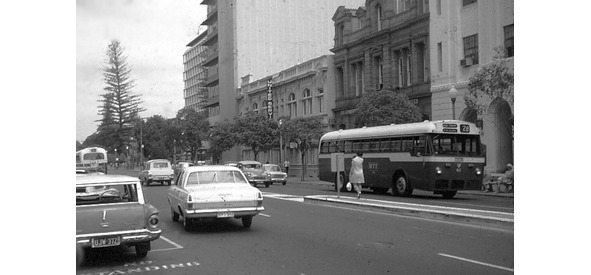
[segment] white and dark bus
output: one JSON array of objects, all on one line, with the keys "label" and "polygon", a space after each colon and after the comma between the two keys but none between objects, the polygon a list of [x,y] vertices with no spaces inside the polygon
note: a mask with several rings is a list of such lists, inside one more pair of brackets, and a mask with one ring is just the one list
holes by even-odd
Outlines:
[{"label": "white and dark bus", "polygon": [[485,160],[485,153],[480,138],[480,130],[473,123],[456,120],[446,120],[442,121],[427,121],[416,123],[367,127],[328,132],[321,138],[319,146],[319,180],[334,182],[336,190],[336,172],[331,172],[331,155],[335,153],[343,153],[345,164],[345,171],[340,174],[341,182],[347,182],[352,159],[358,151],[363,152],[363,163],[365,182],[363,187],[372,189],[375,193],[386,193],[391,187],[393,195],[404,196],[411,196],[413,189],[432,191],[436,194],[440,194],[445,198],[451,198],[456,195],[458,190],[481,190]]},{"label": "white and dark bus", "polygon": [[107,157],[107,150],[103,148],[99,147],[88,147],[80,150],[76,152],[76,166],[77,170],[81,170],[88,172],[98,172],[107,174],[107,166],[108,162]]}]

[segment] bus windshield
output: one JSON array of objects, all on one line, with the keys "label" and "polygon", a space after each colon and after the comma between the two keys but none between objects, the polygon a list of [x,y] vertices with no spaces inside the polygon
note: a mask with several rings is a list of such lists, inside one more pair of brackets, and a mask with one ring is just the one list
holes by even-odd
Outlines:
[{"label": "bus windshield", "polygon": [[431,136],[431,140],[433,145],[433,150],[434,154],[439,155],[443,154],[446,155],[456,155],[477,156],[481,156],[480,140],[480,136],[476,135],[465,135],[443,134],[436,134]]}]

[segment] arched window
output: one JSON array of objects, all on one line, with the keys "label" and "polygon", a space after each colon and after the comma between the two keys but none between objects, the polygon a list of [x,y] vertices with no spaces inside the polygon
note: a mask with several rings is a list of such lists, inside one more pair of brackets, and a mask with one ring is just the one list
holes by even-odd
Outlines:
[{"label": "arched window", "polygon": [[312,98],[311,93],[309,89],[305,89],[303,92],[302,97],[302,103],[303,115],[311,115],[312,113]]},{"label": "arched window", "polygon": [[379,3],[376,7],[376,13],[377,25],[377,29],[379,32],[382,28],[382,8],[380,4]]},{"label": "arched window", "polygon": [[258,111],[258,105],[255,101],[255,103],[253,103],[252,108],[253,112],[258,113],[259,109]]},{"label": "arched window", "polygon": [[289,115],[294,118],[297,117],[297,105],[296,98],[294,93],[291,93],[288,97],[288,103]]}]

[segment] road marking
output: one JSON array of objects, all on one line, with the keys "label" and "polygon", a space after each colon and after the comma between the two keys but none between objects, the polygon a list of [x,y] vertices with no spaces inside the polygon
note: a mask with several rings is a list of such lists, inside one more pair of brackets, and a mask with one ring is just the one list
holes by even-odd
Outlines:
[{"label": "road marking", "polygon": [[469,262],[486,266],[504,270],[512,272],[514,272],[514,269],[500,266],[486,263],[468,259],[451,255],[440,253],[438,253],[438,255],[455,259]]},{"label": "road marking", "polygon": [[160,238],[168,242],[174,246],[179,249],[180,249],[184,248],[180,245],[168,239],[163,236],[160,236]]},{"label": "road marking", "polygon": [[266,217],[272,217],[270,215],[259,213],[259,215]]},{"label": "road marking", "polygon": [[304,197],[302,196],[298,196],[283,194],[271,193],[267,192],[263,192],[263,197],[285,200],[291,201],[304,202]]}]

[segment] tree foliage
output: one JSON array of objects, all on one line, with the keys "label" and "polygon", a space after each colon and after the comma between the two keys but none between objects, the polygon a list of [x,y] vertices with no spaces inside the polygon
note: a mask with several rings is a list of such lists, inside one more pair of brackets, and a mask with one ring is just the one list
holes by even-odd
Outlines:
[{"label": "tree foliage", "polygon": [[192,161],[197,161],[198,151],[202,146],[203,142],[209,138],[209,130],[210,126],[209,121],[205,114],[196,112],[193,108],[184,108],[179,110],[175,119],[175,124],[177,127],[177,135],[180,131],[181,136],[176,138],[177,144],[179,143],[190,152]]},{"label": "tree foliage", "polygon": [[501,98],[508,102],[513,107],[514,95],[514,75],[508,66],[502,49],[498,48],[496,50],[495,60],[491,64],[481,67],[469,78],[468,91],[464,97],[467,107],[477,110],[479,115],[481,115],[485,113],[489,103],[496,98]]},{"label": "tree foliage", "polygon": [[368,126],[375,126],[393,124],[399,124],[417,122],[421,121],[421,114],[418,107],[411,103],[405,94],[389,90],[382,90],[380,91],[368,91],[364,93],[358,106],[358,110],[357,114],[356,123],[357,127]]},{"label": "tree foliage", "polygon": [[219,122],[212,127],[211,126],[209,139],[210,145],[208,152],[213,158],[215,163],[217,163],[217,160],[221,159],[221,154],[226,151],[230,150],[237,143],[236,136],[235,123],[227,121]]},{"label": "tree foliage", "polygon": [[306,155],[309,149],[317,148],[320,139],[324,133],[324,130],[326,126],[318,117],[299,117],[294,119],[288,120],[282,126],[281,132],[287,143],[294,142],[297,144],[297,149],[300,153],[302,166],[303,167],[302,171],[301,180],[305,180],[305,176],[307,172],[307,168]]},{"label": "tree foliage", "polygon": [[101,118],[98,122],[100,123],[98,130],[104,135],[104,142],[106,147],[121,150],[124,146],[130,142],[135,121],[139,112],[146,111],[138,106],[142,103],[140,94],[133,94],[131,90],[134,86],[134,82],[130,77],[131,70],[126,62],[127,58],[124,54],[124,49],[118,41],[113,41],[107,46],[105,63],[103,66],[103,74],[105,85],[103,89],[105,92],[99,100],[100,104],[98,107]]},{"label": "tree foliage", "polygon": [[260,113],[249,112],[236,118],[234,127],[237,143],[251,148],[254,154],[254,160],[257,160],[258,154],[260,152],[265,152],[277,147],[278,141],[278,136],[277,132],[278,124],[274,121],[267,118],[264,114]]},{"label": "tree foliage", "polygon": [[154,116],[147,118],[145,123],[142,126],[142,135],[141,139],[144,146],[144,154],[147,159],[167,159],[172,155],[173,144],[170,139],[170,135],[169,133],[173,131],[172,119],[167,119],[159,115],[154,115]]}]

